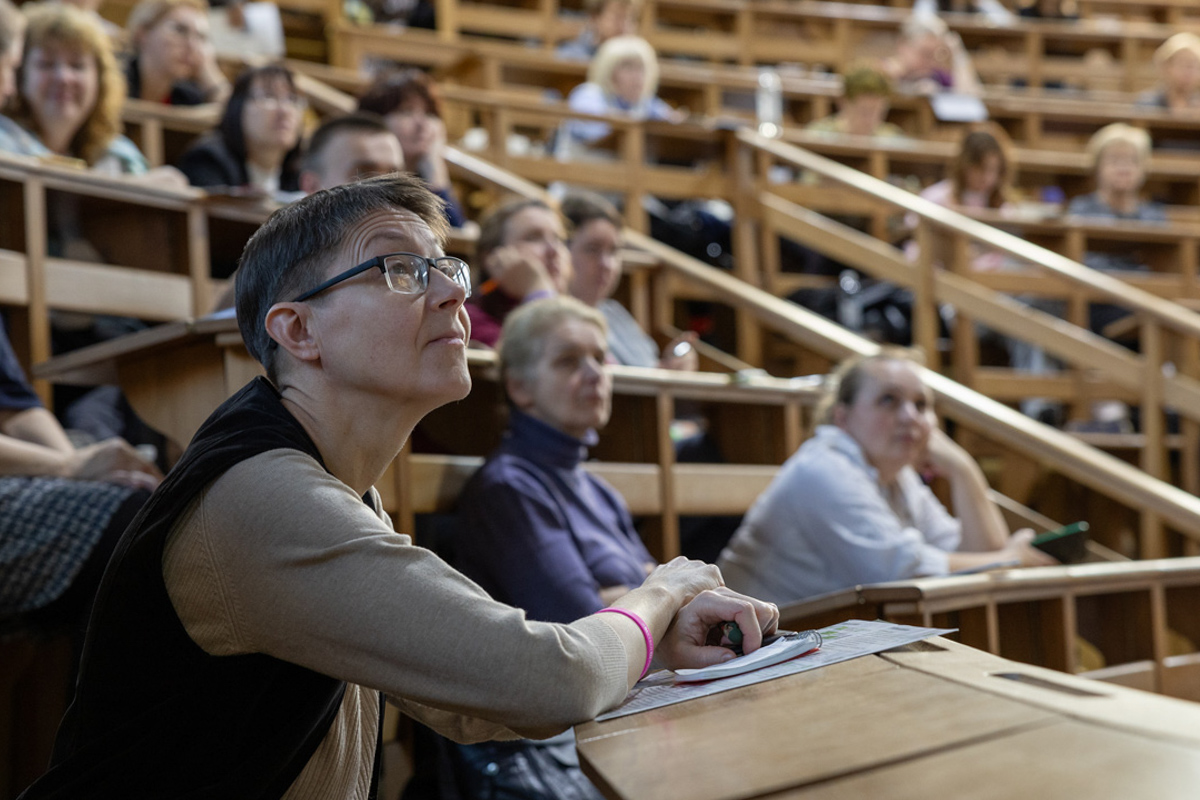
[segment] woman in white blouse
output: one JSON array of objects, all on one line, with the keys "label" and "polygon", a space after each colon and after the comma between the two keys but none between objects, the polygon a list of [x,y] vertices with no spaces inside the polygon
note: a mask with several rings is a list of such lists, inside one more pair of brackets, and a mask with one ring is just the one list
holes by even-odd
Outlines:
[{"label": "woman in white blouse", "polygon": [[[993,565],[1030,566],[1055,563],[1030,545],[1034,533],[1026,528],[1011,535],[998,508],[988,499],[986,478],[972,457],[935,426],[930,390],[922,383],[919,369],[902,351],[893,349],[847,363],[836,373],[813,436],[794,454],[751,509],[718,563],[730,587],[781,604],[857,585],[948,573]],[[946,510],[922,481],[919,471],[940,475],[949,481],[955,517]]]}]

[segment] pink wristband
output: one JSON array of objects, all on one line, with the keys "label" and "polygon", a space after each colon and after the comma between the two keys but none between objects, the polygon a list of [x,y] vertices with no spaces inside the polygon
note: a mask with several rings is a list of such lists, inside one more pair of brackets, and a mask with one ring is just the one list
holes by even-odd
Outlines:
[{"label": "pink wristband", "polygon": [[639,680],[645,677],[650,668],[654,651],[654,642],[650,631],[646,623],[636,614],[622,608],[612,607],[601,608],[598,613],[610,612],[620,614],[632,620],[640,629],[644,637],[647,651],[644,666]]}]

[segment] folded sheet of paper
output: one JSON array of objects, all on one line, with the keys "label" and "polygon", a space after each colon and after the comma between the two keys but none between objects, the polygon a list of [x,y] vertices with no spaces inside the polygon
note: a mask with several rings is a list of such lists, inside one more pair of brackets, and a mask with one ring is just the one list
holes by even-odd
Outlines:
[{"label": "folded sheet of paper", "polygon": [[[676,674],[668,670],[657,671],[637,683],[620,706],[597,717],[597,721],[604,721],[733,689],[891,649],[955,630],[907,626],[878,621],[851,620],[818,630],[821,640],[820,649],[802,656],[798,651],[788,660],[726,677],[702,682],[676,682]],[[742,659],[736,659],[726,664],[732,664]],[[699,680],[692,675],[688,680]]]},{"label": "folded sheet of paper", "polygon": [[723,663],[704,668],[675,670],[674,674],[676,683],[699,682],[725,678],[768,667],[817,650],[821,646],[822,638],[819,632],[810,630],[801,632],[781,632],[779,638],[752,653],[735,658]]}]

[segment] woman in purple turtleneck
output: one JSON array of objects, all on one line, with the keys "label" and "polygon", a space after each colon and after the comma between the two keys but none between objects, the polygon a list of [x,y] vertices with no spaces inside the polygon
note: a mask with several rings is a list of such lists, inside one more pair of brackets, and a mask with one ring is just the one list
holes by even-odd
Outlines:
[{"label": "woman in purple turtleneck", "polygon": [[568,297],[533,302],[513,313],[504,326],[499,347],[501,377],[510,405],[510,424],[502,443],[465,487],[458,502],[462,524],[454,542],[458,567],[497,598],[525,609],[533,620],[567,622],[595,612],[640,583],[655,563],[638,537],[623,499],[609,485],[581,468],[589,446],[596,442],[596,431],[607,423],[611,408],[611,380],[604,366],[607,354],[605,322],[600,313]]},{"label": "woman in purple turtleneck", "polygon": [[[505,320],[499,344],[501,378],[510,404],[510,424],[503,441],[463,490],[459,500],[460,523],[454,542],[456,566],[499,600],[525,609],[532,620],[568,622],[593,613],[640,584],[655,564],[637,534],[624,501],[614,489],[582,468],[582,461],[611,413],[611,379],[606,369],[606,323],[598,311],[573,299],[562,296],[524,304]],[[601,797],[579,769],[571,733],[551,740],[459,745],[443,742],[455,780],[458,797],[570,798],[584,800]]]}]

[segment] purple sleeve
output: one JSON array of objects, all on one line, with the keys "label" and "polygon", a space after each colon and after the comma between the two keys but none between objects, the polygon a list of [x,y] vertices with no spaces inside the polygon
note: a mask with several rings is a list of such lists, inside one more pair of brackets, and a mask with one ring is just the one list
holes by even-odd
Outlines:
[{"label": "purple sleeve", "polygon": [[471,326],[470,341],[490,347],[494,347],[500,338],[501,323],[476,304],[469,301],[466,306]]},{"label": "purple sleeve", "polygon": [[454,546],[457,566],[497,600],[525,609],[531,620],[568,623],[603,608],[597,584],[570,534],[566,512],[547,489],[523,470],[512,466],[491,464],[487,469],[497,472],[488,479],[473,481],[460,499],[459,525]]}]

